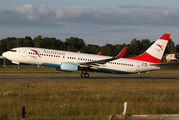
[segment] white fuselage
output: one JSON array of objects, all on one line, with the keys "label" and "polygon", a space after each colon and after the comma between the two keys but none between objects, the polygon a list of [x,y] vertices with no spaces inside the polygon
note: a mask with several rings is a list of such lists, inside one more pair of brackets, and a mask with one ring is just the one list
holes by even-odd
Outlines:
[{"label": "white fuselage", "polygon": [[[96,55],[83,53],[69,52],[70,51],[55,50],[42,48],[22,47],[18,47],[20,48],[15,48],[10,51],[3,53],[3,56],[8,59],[17,64],[21,63],[32,64],[48,66],[56,67],[60,67],[63,62],[67,62],[77,64],[84,63],[92,61],[96,61],[111,58],[110,56]],[[96,71],[103,72],[120,74],[121,73],[133,73],[146,72],[160,69],[160,67],[150,66],[151,63],[149,62],[142,61],[124,58],[120,58],[115,60],[107,62],[107,63],[94,68],[92,67],[91,66],[90,71]]]}]

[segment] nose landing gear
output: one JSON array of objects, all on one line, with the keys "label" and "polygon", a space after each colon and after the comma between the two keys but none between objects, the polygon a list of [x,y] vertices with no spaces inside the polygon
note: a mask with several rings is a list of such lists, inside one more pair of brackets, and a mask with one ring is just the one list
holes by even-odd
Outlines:
[{"label": "nose landing gear", "polygon": [[20,69],[20,65],[18,63],[17,69],[19,70]]}]

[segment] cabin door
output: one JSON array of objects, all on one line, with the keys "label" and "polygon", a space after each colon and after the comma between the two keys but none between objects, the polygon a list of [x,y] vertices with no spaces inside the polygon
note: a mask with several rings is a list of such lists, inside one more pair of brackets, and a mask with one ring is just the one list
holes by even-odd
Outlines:
[{"label": "cabin door", "polygon": [[23,49],[22,52],[22,57],[26,57],[27,56],[26,49]]},{"label": "cabin door", "polygon": [[137,63],[136,67],[136,71],[139,72],[140,72],[140,63]]}]

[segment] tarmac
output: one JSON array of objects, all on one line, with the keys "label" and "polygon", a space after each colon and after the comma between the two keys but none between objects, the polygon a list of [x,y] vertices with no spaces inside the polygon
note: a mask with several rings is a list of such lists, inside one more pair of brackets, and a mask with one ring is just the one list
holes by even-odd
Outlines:
[{"label": "tarmac", "polygon": [[105,77],[101,76],[94,76],[94,77],[92,76],[88,78],[82,78],[78,76],[0,76],[0,81],[8,80],[15,81],[26,81],[41,80],[93,80],[97,79],[108,80],[114,79],[113,80],[117,79],[116,80],[124,79],[128,80],[129,79],[147,80],[179,80],[179,76],[103,76]]}]

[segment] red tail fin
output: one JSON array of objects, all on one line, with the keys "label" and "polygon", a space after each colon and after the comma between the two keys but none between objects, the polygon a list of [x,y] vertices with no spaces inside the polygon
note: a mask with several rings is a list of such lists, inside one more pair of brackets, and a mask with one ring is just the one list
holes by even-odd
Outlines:
[{"label": "red tail fin", "polygon": [[127,59],[131,59],[143,61],[155,63],[160,63],[164,52],[170,36],[171,35],[166,33],[164,34],[150,47],[141,55],[140,56],[130,57]]}]

